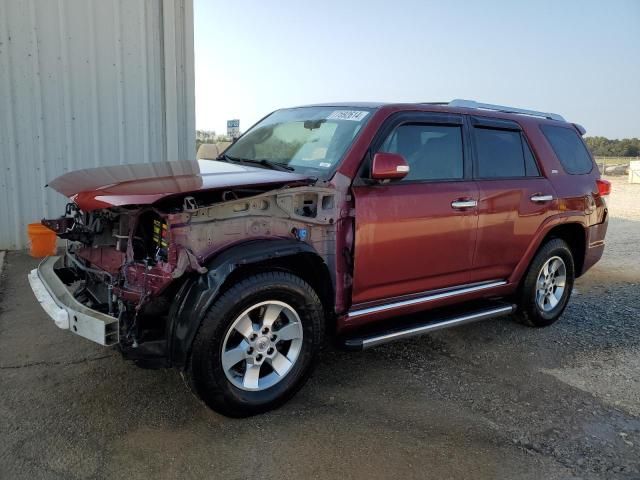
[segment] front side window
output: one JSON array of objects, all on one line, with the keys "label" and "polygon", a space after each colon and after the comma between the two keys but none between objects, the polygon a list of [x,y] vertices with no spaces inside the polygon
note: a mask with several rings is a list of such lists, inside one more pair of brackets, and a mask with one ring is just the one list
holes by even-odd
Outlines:
[{"label": "front side window", "polygon": [[520,131],[504,130],[480,127],[473,127],[475,141],[477,162],[475,177],[483,179],[521,177],[539,175],[535,160],[526,142],[524,142]]},{"label": "front side window", "polygon": [[545,136],[551,145],[557,157],[568,174],[583,174],[590,173],[593,168],[593,163],[587,149],[575,130],[568,128],[549,125],[543,125],[541,128]]},{"label": "front side window", "polygon": [[415,124],[404,124],[396,128],[387,138],[379,150],[383,152],[401,154],[409,165],[410,169],[408,174],[402,181],[459,179],[463,178],[463,147],[461,126]]},{"label": "front side window", "polygon": [[287,166],[300,173],[307,173],[326,179],[339,164],[347,150],[372,114],[373,110],[365,108],[333,107],[302,107],[276,111],[261,121],[253,127],[224,152],[231,159],[257,162],[262,160]]}]

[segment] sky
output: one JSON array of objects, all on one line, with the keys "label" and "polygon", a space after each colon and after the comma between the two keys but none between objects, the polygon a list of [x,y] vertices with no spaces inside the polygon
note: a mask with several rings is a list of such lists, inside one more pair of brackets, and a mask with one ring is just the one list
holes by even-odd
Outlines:
[{"label": "sky", "polygon": [[444,101],[460,98],[558,113],[586,127],[588,136],[602,135],[611,138],[640,137],[640,0],[563,1],[559,0],[514,1],[408,0],[324,0],[320,2],[245,0],[232,1],[194,0],[196,128],[226,133],[226,119],[239,119],[242,132],[274,109],[314,103],[349,101],[415,102]]}]

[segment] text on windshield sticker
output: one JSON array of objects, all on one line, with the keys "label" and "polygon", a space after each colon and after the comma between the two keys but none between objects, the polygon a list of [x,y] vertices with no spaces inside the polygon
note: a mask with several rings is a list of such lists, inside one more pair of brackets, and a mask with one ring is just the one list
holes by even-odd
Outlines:
[{"label": "text on windshield sticker", "polygon": [[333,120],[341,120],[362,121],[366,116],[369,112],[365,111],[347,110],[334,110],[326,119]]}]

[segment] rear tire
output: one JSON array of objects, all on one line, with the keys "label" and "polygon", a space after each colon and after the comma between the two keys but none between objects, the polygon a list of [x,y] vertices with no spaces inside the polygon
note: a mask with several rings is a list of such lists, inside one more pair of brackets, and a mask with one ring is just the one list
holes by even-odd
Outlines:
[{"label": "rear tire", "polygon": [[287,272],[275,271],[258,274],[241,281],[221,295],[209,309],[195,338],[185,376],[192,390],[213,410],[231,417],[245,417],[265,412],[281,405],[293,396],[303,385],[311,374],[324,335],[324,315],[321,301],[311,286],[298,277]]},{"label": "rear tire", "polygon": [[548,241],[542,246],[532,261],[522,282],[518,295],[518,309],[515,316],[519,322],[532,327],[546,327],[556,322],[565,309],[571,294],[575,277],[575,270],[573,256],[570,248],[564,240],[557,238]]}]

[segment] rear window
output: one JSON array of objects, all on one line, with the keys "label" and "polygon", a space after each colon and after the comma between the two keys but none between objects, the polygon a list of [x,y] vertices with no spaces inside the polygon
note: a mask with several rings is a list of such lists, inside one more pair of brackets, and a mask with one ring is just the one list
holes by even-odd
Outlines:
[{"label": "rear window", "polygon": [[557,157],[563,166],[566,172],[570,174],[585,174],[590,172],[593,168],[593,162],[584,144],[574,129],[547,125],[543,125],[541,128],[545,136],[551,145]]}]

